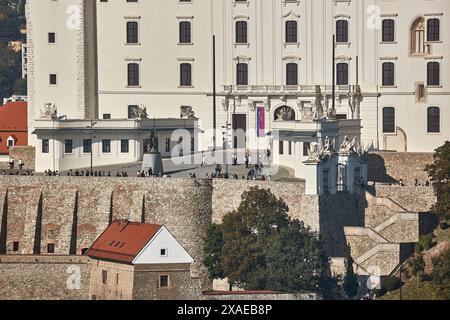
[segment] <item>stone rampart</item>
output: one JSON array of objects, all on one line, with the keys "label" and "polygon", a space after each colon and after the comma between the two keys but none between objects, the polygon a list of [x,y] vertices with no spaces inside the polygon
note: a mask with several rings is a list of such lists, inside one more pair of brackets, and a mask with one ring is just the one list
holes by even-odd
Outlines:
[{"label": "stone rampart", "polygon": [[378,152],[369,154],[368,165],[368,171],[369,181],[383,182],[390,183],[395,183],[403,180],[406,185],[414,185],[416,179],[424,185],[429,178],[428,175],[425,171],[426,166],[433,163],[433,153],[412,153],[390,152]]},{"label": "stone rampart", "polygon": [[87,257],[70,256],[0,256],[0,297],[4,300],[84,300],[88,298],[89,284],[90,275],[88,261]]}]

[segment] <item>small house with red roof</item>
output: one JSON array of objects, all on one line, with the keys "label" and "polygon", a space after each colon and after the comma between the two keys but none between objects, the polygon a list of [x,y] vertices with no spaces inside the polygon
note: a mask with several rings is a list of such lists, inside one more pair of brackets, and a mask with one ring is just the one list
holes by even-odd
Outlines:
[{"label": "small house with red roof", "polygon": [[10,102],[3,106],[0,106],[0,161],[8,161],[10,150],[10,148],[18,146],[27,146],[28,142],[28,136],[27,103],[22,101],[18,102]]},{"label": "small house with red roof", "polygon": [[87,254],[91,259],[91,280],[89,294],[91,300],[172,300],[192,298],[201,293],[200,283],[191,278],[191,264],[195,261],[165,226],[160,225],[140,223],[123,220],[115,220],[92,245]]}]

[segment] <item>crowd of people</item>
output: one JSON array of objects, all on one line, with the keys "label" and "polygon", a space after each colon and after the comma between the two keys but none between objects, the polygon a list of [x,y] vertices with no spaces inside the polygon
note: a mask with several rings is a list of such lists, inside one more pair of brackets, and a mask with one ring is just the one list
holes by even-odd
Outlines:
[{"label": "crowd of people", "polygon": [[[428,180],[425,183],[421,182],[417,179],[415,179],[414,187],[432,187],[432,182]],[[400,179],[398,183],[398,185],[402,187],[407,186],[403,179]]]},{"label": "crowd of people", "polygon": [[[249,180],[270,181],[272,176],[263,174],[263,170],[264,166],[261,164],[257,164],[253,166],[248,166],[249,170],[247,174],[240,177],[239,175],[235,173],[223,172],[223,165],[217,164],[214,170],[211,174],[207,173],[205,177],[207,179],[214,179],[237,180]],[[197,179],[197,175],[194,173],[189,173],[189,178]]]},{"label": "crowd of people", "polygon": [[9,169],[11,170],[3,170],[2,173],[3,176],[9,175],[10,176],[32,176],[34,175],[33,171],[29,170],[13,170]]}]

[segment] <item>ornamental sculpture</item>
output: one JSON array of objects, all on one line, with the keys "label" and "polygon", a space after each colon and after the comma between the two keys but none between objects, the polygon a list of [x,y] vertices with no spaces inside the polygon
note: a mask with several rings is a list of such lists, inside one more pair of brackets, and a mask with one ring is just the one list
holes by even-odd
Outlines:
[{"label": "ornamental sculpture", "polygon": [[195,112],[194,112],[192,107],[190,106],[181,106],[180,109],[181,118],[184,119],[194,119],[195,117]]},{"label": "ornamental sculpture", "polygon": [[58,119],[57,112],[57,108],[55,104],[49,103],[45,103],[44,108],[44,110],[40,109],[41,113],[40,117],[41,119],[50,120],[56,120]]},{"label": "ornamental sculpture", "polygon": [[318,161],[327,160],[329,159],[336,153],[335,148],[336,143],[334,138],[332,142],[328,136],[327,136],[324,141],[320,139],[318,144],[313,144],[308,152],[308,154],[309,160],[314,161]]},{"label": "ornamental sculpture", "polygon": [[278,121],[294,121],[295,119],[295,113],[293,109],[287,106],[283,106],[283,107],[278,108],[275,113],[275,120]]}]

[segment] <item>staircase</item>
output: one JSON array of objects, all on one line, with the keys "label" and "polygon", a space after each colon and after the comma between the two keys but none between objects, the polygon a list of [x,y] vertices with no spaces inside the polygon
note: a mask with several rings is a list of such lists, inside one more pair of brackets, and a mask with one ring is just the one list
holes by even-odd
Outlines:
[{"label": "staircase", "polygon": [[346,240],[351,249],[351,254],[354,260],[357,273],[360,275],[390,275],[397,267],[401,261],[401,244],[408,243],[416,243],[419,239],[419,214],[409,212],[399,204],[387,197],[377,197],[369,192],[358,187],[357,192],[365,197],[367,201],[367,207],[365,211],[365,220],[364,227],[345,227],[344,230]]}]

